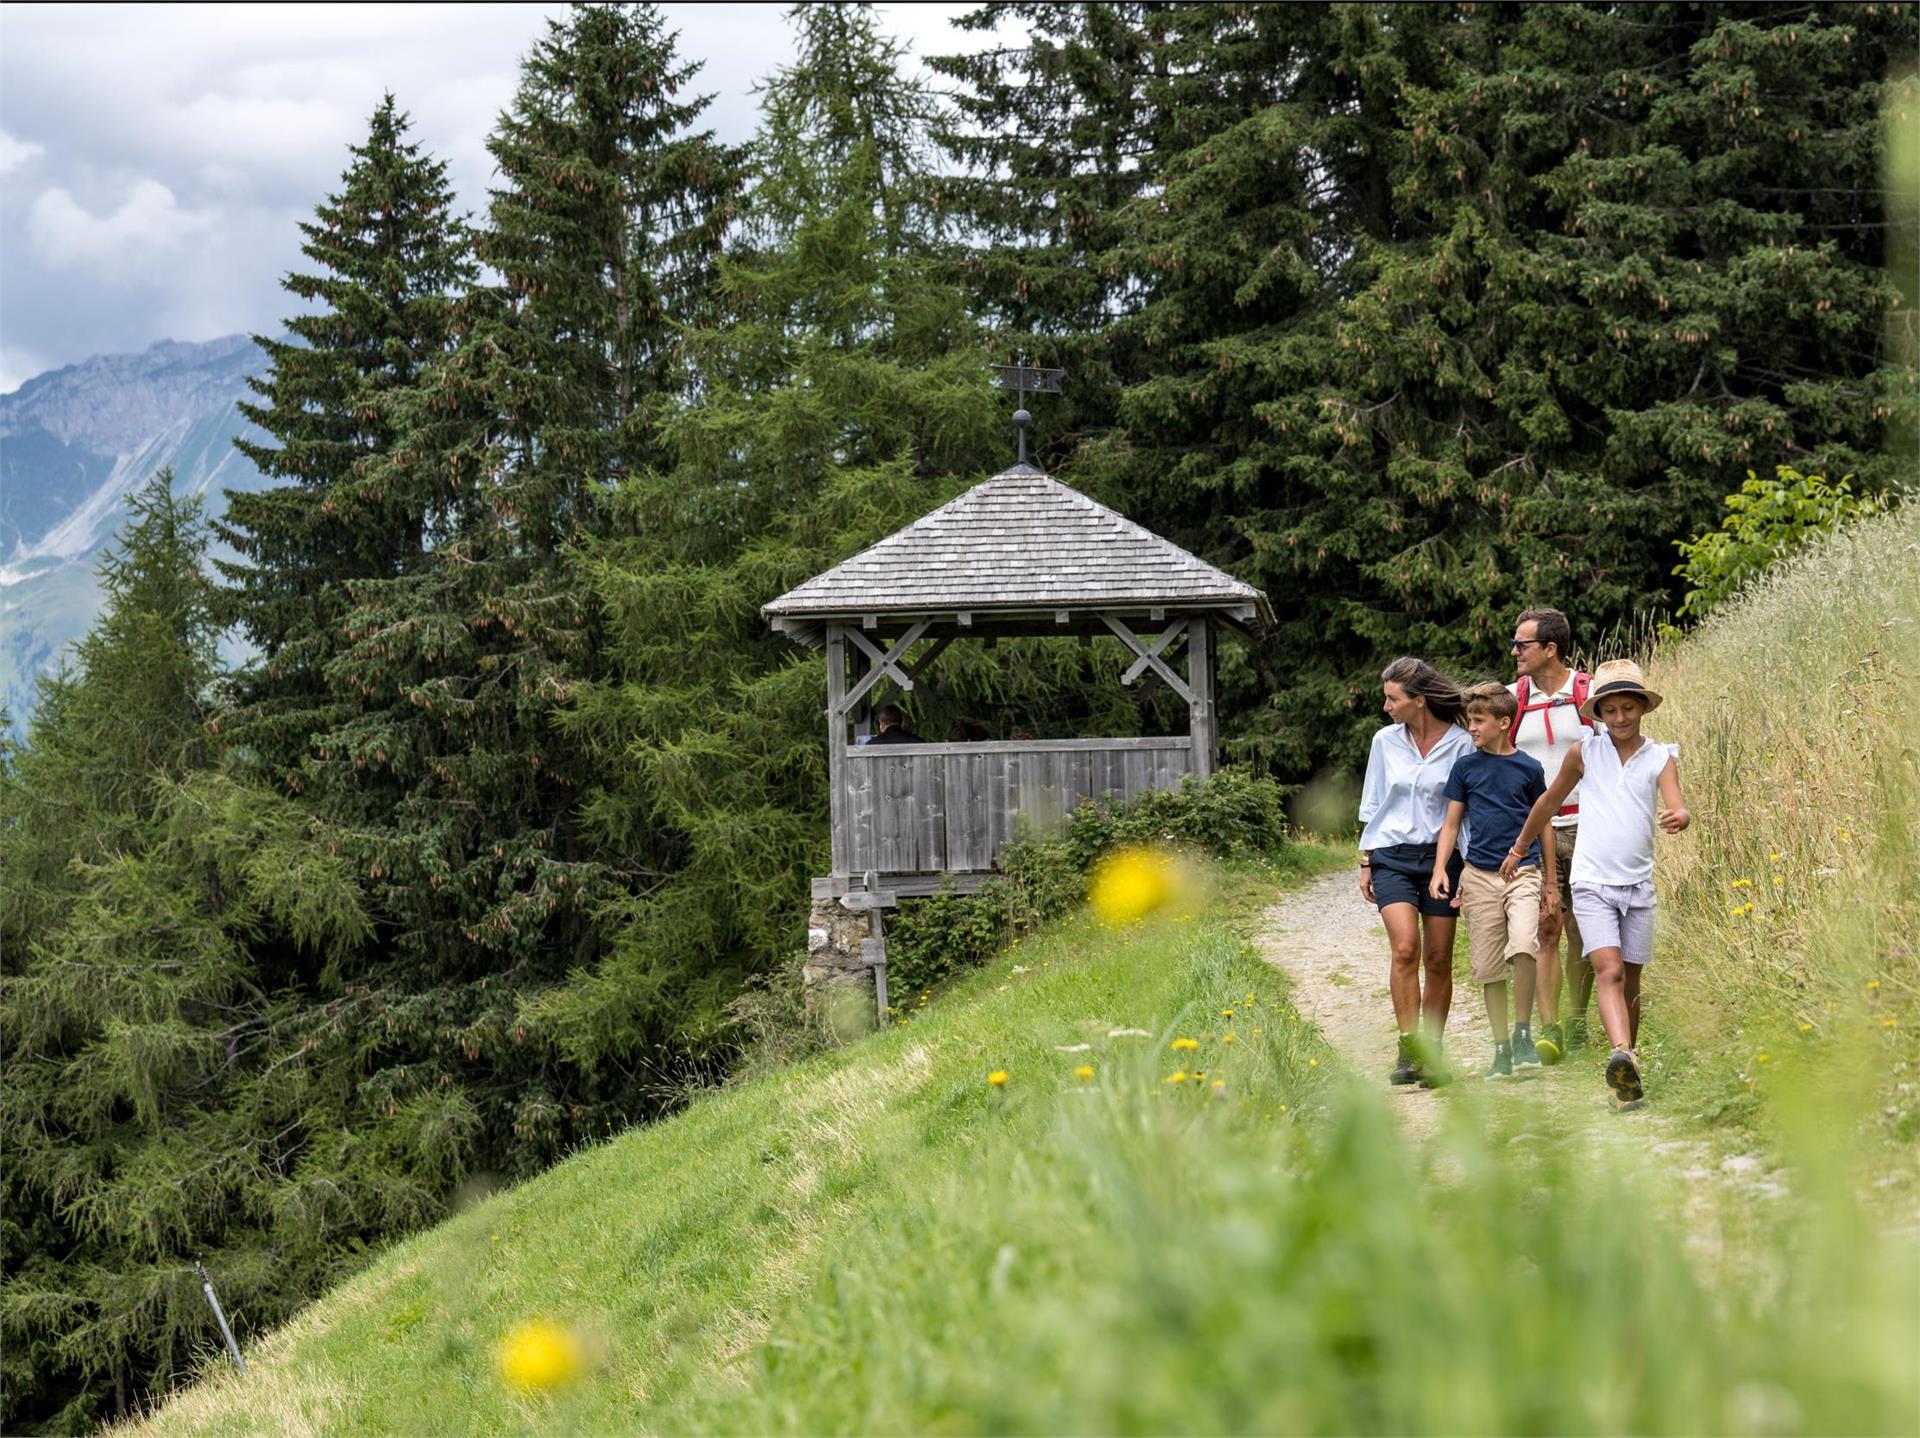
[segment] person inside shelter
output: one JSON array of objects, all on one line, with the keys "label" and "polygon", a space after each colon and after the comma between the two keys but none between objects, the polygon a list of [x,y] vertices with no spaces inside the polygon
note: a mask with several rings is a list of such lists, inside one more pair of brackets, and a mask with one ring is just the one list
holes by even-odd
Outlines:
[{"label": "person inside shelter", "polygon": [[898,705],[890,703],[879,708],[874,715],[877,731],[866,742],[871,745],[914,744],[926,742],[922,737],[908,730],[906,715]]}]

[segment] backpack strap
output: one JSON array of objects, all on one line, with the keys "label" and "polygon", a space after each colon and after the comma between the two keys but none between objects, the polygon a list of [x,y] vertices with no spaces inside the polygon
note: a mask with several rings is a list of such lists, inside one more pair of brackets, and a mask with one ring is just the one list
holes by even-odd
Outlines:
[{"label": "backpack strap", "polygon": [[1598,732],[1595,723],[1580,712],[1584,707],[1590,694],[1592,680],[1590,674],[1576,670],[1573,677],[1572,696],[1580,722],[1593,732]]}]

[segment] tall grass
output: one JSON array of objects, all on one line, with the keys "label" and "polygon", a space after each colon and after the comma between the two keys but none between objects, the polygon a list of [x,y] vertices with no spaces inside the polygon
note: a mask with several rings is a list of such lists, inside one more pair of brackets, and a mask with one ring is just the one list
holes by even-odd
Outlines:
[{"label": "tall grass", "polygon": [[1771,1138],[1798,1112],[1823,1128],[1849,1130],[1909,1148],[1920,1133],[1920,573],[1920,504],[1856,525],[1797,556],[1687,638],[1654,655],[1649,680],[1667,699],[1648,724],[1655,737],[1681,743],[1680,771],[1695,824],[1685,839],[1660,844],[1661,961],[1648,981],[1650,1020],[1679,1096],[1706,1117],[1756,1123]]},{"label": "tall grass", "polygon": [[[1334,1058],[1245,939],[1273,876],[1241,869],[1212,908],[1156,929],[1111,930],[1080,914],[1022,942],[891,1030],[701,1100],[682,1115],[586,1154],[403,1246],[251,1353],[248,1376],[219,1372],[145,1426],[168,1433],[1063,1432],[1899,1432],[1911,1429],[1920,1389],[1911,1360],[1920,1295],[1910,1240],[1867,1241],[1844,1183],[1808,1192],[1794,1208],[1682,1218],[1675,1176],[1637,1162],[1615,1171],[1589,1124],[1617,1122],[1586,1106],[1562,1127],[1523,1095],[1451,1091],[1446,1134],[1429,1149],[1404,1143],[1373,1084],[1343,1081]],[[578,1326],[604,1356],[588,1379],[552,1397],[514,1394],[493,1368],[494,1343],[517,1322],[544,1313]],[[1313,864],[1303,844],[1286,852],[1296,872]]]}]

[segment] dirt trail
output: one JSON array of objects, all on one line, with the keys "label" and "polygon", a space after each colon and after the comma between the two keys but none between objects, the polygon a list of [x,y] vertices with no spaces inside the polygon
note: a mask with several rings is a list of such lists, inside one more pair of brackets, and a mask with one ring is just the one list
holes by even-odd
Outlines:
[{"label": "dirt trail", "polygon": [[[1685,1186],[1686,1206],[1700,1215],[1725,1198],[1779,1198],[1788,1193],[1783,1180],[1756,1154],[1715,1155],[1703,1140],[1679,1136],[1675,1120],[1659,1112],[1657,1089],[1646,1108],[1624,1115],[1610,1112],[1600,1071],[1606,1049],[1589,1046],[1555,1068],[1523,1071],[1524,1076],[1492,1087],[1476,1079],[1491,1058],[1491,1038],[1480,991],[1463,977],[1457,978],[1445,1037],[1448,1058],[1463,1084],[1502,1089],[1505,1100],[1540,1114],[1540,1127],[1583,1134],[1597,1151],[1612,1150],[1646,1157]],[[1389,955],[1385,930],[1372,906],[1360,899],[1354,875],[1344,870],[1311,882],[1267,910],[1256,940],[1265,960],[1292,979],[1291,999],[1300,1013],[1318,1026],[1355,1074],[1386,1089],[1385,1076],[1394,1059],[1397,1032],[1386,982]],[[1438,1132],[1451,1089],[1428,1091],[1411,1085],[1392,1089],[1393,1109],[1410,1137],[1424,1141]],[[1458,936],[1457,953],[1465,953],[1464,924]]]}]

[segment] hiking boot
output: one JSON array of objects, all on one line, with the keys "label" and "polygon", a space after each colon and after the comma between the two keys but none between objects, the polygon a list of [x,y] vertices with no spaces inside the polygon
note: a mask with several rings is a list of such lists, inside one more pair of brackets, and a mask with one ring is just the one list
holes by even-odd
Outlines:
[{"label": "hiking boot", "polygon": [[1416,1053],[1413,1035],[1402,1033],[1399,1037],[1396,1065],[1390,1070],[1389,1081],[1392,1085],[1404,1085],[1417,1082],[1420,1077],[1420,1067]]},{"label": "hiking boot", "polygon": [[1622,1107],[1638,1103],[1644,1096],[1642,1076],[1636,1055],[1629,1049],[1617,1048],[1610,1055],[1606,1065],[1605,1078],[1617,1104]]},{"label": "hiking boot", "polygon": [[1532,1042],[1540,1064],[1550,1066],[1557,1065],[1561,1059],[1566,1046],[1560,1023],[1556,1021],[1545,1024]]},{"label": "hiking boot", "polygon": [[1517,1024],[1513,1031],[1511,1042],[1512,1064],[1514,1069],[1540,1066],[1542,1061],[1533,1038],[1528,1028]]},{"label": "hiking boot", "polygon": [[1515,1062],[1511,1044],[1496,1043],[1491,1063],[1482,1076],[1484,1080],[1496,1080],[1512,1077]]}]

